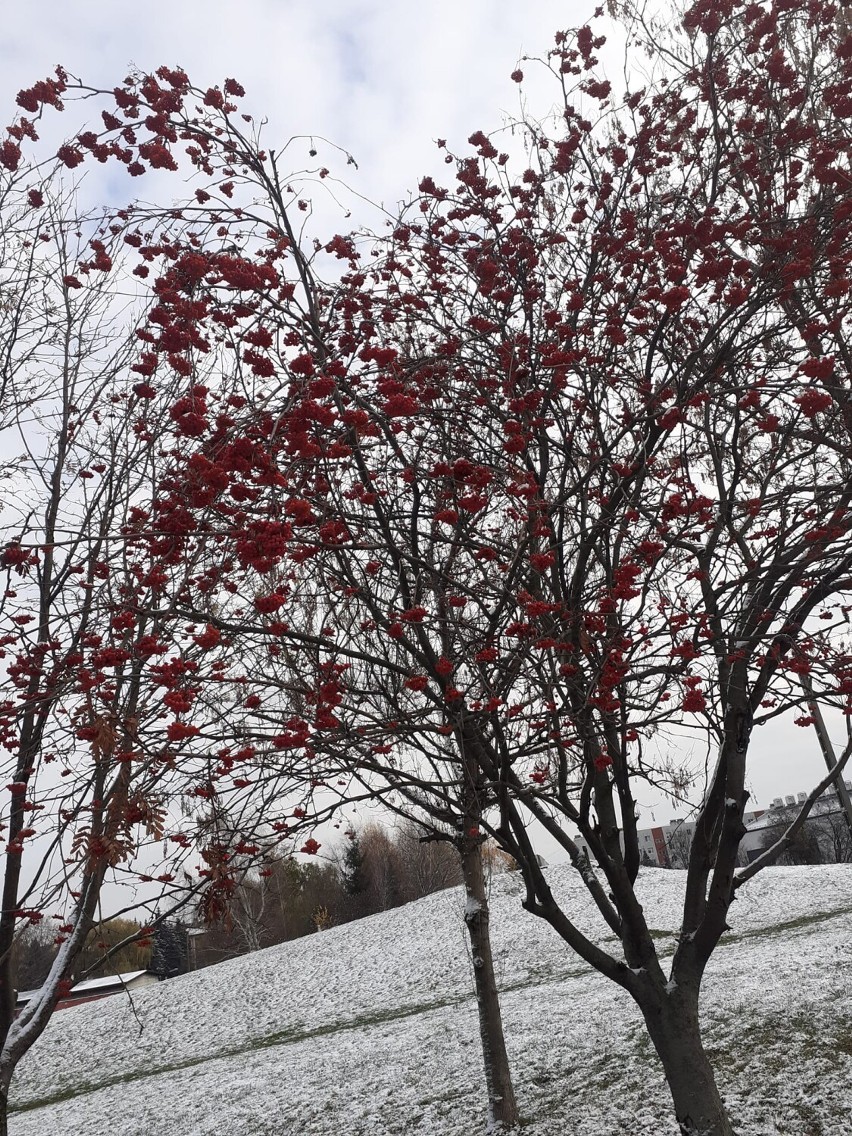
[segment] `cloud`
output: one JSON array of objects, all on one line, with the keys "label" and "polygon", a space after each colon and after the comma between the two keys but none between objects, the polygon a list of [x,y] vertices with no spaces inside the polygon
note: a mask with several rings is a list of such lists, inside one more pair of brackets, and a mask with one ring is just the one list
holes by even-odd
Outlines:
[{"label": "cloud", "polygon": [[[113,87],[133,64],[146,71],[162,64],[182,65],[196,84],[213,84],[233,75],[246,86],[251,111],[268,119],[267,140],[278,148],[293,135],[320,134],[354,154],[361,168],[355,187],[369,198],[393,203],[416,185],[423,173],[440,170],[441,160],[433,141],[440,135],[460,149],[471,132],[500,126],[500,109],[518,112],[518,90],[508,78],[522,52],[545,53],[557,28],[582,22],[592,7],[546,0],[523,6],[508,0],[423,0],[417,4],[370,0],[244,0],[238,11],[224,0],[151,0],[142,9],[87,0],[72,5],[46,0],[36,6],[18,5],[6,15],[0,96],[9,122],[17,90],[48,74],[58,62],[89,83]],[[68,114],[67,129],[77,125]]]}]

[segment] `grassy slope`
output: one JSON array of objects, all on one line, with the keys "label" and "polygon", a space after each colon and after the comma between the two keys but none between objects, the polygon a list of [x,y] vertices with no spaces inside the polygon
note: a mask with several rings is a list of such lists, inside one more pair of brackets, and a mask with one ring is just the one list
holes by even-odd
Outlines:
[{"label": "grassy slope", "polygon": [[[391,1136],[471,1136],[484,1122],[475,1011],[461,919],[462,897],[455,889],[412,905],[143,990],[130,1000],[119,997],[63,1011],[22,1065],[13,1092],[12,1136],[86,1132],[88,1136],[213,1136],[283,1136]],[[848,1136],[852,1129],[852,866],[768,870],[744,890],[704,983],[705,1039],[718,1064],[719,1080],[744,1136]],[[673,1136],[667,1092],[637,1012],[623,994],[573,957],[551,930],[520,909],[520,880],[506,875],[493,883],[493,924],[507,1034],[527,1136]],[[677,872],[645,871],[640,880],[646,912],[664,953],[669,951],[683,876]],[[554,868],[553,885],[590,929],[595,925],[585,896],[567,868]]]}]

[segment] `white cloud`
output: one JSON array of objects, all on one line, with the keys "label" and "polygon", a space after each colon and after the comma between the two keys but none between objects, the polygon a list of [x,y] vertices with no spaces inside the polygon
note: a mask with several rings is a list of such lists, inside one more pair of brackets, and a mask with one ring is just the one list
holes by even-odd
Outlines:
[{"label": "white cloud", "polygon": [[[293,135],[316,133],[352,152],[358,161],[357,188],[369,198],[394,203],[426,173],[441,169],[434,141],[440,135],[459,147],[473,130],[499,127],[501,110],[518,111],[518,90],[508,77],[521,54],[544,54],[558,28],[583,22],[593,5],[544,0],[523,6],[509,0],[423,0],[419,4],[374,0],[246,0],[237,9],[225,0],[152,0],[140,9],[87,0],[70,5],[50,0],[39,5],[14,7],[6,16],[0,98],[9,122],[17,90],[48,74],[58,62],[91,84],[114,86],[132,63],[144,70],[180,63],[196,83],[208,85],[233,75],[247,88],[246,107],[269,119],[268,142],[277,146]],[[551,96],[538,84],[541,113],[547,110]]]}]

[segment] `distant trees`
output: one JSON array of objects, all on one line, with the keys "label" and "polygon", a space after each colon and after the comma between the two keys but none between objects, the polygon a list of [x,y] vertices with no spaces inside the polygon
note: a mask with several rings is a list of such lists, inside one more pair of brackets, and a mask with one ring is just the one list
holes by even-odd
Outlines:
[{"label": "distant trees", "polygon": [[[802,826],[798,828],[790,841],[786,843],[776,862],[788,865],[798,865],[852,862],[852,832],[845,816],[838,807],[830,808],[835,802],[829,794],[812,813]],[[772,848],[784,835],[795,820],[799,810],[796,805],[773,810],[767,819],[773,822],[764,826],[759,847],[763,851]]]},{"label": "distant trees", "polygon": [[687,868],[692,841],[692,834],[681,827],[674,830],[666,839],[666,845],[670,867],[682,869]]},{"label": "distant trees", "polygon": [[114,918],[93,927],[82,950],[74,961],[72,973],[72,981],[147,969],[152,959],[152,934],[147,934],[144,925],[134,920],[123,918]]},{"label": "distant trees", "polygon": [[[811,865],[825,862],[825,858],[818,835],[813,826],[807,823],[796,834],[781,854],[777,858],[775,862],[784,865]],[[781,839],[793,818],[791,815],[786,822],[780,821],[778,825],[768,828],[762,838],[759,846],[761,851],[769,850]]]},{"label": "distant trees", "polygon": [[[396,844],[401,863],[401,874],[406,883],[402,892],[413,900],[443,889],[461,885],[463,881],[462,869],[457,851],[451,842],[425,838],[422,829],[410,822],[399,825]],[[482,847],[482,853],[485,870],[488,876],[497,875],[512,869],[496,846],[489,844]]]},{"label": "distant trees", "polygon": [[[343,848],[331,862],[298,862],[292,859],[268,858],[262,869],[250,872],[238,883],[227,909],[207,929],[196,951],[199,966],[283,942],[396,907],[462,882],[460,865],[454,848],[446,842],[421,841],[414,826],[403,824],[390,828],[372,821],[359,829],[351,830]],[[495,872],[506,870],[505,862],[497,851],[492,853]]]},{"label": "distant trees", "polygon": [[206,927],[195,948],[196,964],[202,966],[310,934],[342,920],[346,904],[345,890],[334,865],[272,858],[267,860],[261,869],[249,872],[237,883],[227,905]]},{"label": "distant trees", "polygon": [[827,862],[846,863],[852,863],[852,831],[846,818],[837,814],[833,814],[823,819],[825,820],[828,853]]},{"label": "distant trees", "polygon": [[49,927],[37,923],[23,926],[16,935],[12,947],[10,963],[10,975],[16,991],[31,990],[40,987],[48,975],[58,948],[53,940],[53,935]]},{"label": "distant trees", "polygon": [[373,822],[352,833],[352,838],[345,850],[342,865],[346,890],[351,900],[351,917],[356,918],[419,899],[438,890],[462,884],[462,873],[458,855],[450,842],[422,839],[423,832],[410,822],[400,822],[393,828]]}]

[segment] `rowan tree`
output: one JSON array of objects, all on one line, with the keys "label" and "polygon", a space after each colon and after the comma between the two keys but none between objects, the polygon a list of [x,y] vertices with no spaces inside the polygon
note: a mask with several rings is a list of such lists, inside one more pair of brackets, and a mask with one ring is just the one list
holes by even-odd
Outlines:
[{"label": "rowan tree", "polygon": [[[160,576],[150,572],[148,505],[166,459],[164,448],[177,395],[170,387],[157,402],[140,381],[137,330],[144,333],[145,297],[138,293],[118,232],[79,207],[74,186],[61,177],[61,164],[26,157],[20,147],[37,134],[32,119],[19,118],[0,151],[0,240],[3,246],[1,322],[3,459],[0,644],[4,672],[0,700],[0,767],[5,797],[0,834],[4,846],[0,948],[0,1131],[5,1133],[8,1087],[17,1063],[47,1025],[54,1007],[79,971],[91,928],[109,915],[135,910],[172,909],[201,891],[211,911],[228,898],[249,849],[280,841],[290,828],[269,809],[261,828],[244,828],[228,846],[214,827],[199,832],[196,821],[224,767],[209,742],[228,733],[211,725],[224,714],[212,699],[205,732],[185,720],[192,698],[190,679],[202,637],[172,608],[158,607]],[[53,921],[54,958],[41,988],[16,1018],[13,971],[16,937],[27,927]],[[219,796],[240,811],[246,786],[231,780]],[[39,87],[45,99],[57,97],[58,86]]]},{"label": "rowan tree", "polygon": [[[314,390],[312,352],[329,359],[338,348],[337,269],[325,284],[322,268],[349,260],[353,241],[338,234],[324,244],[305,242],[299,216],[310,211],[297,179],[282,176],[280,154],[264,149],[252,118],[237,114],[242,88],[233,78],[207,92],[193,87],[181,69],[160,68],[155,75],[132,75],[111,93],[94,92],[58,73],[59,99],[106,94],[113,105],[102,113],[104,130],[83,132],[59,154],[71,166],[92,157],[123,162],[131,175],[177,167],[182,154],[205,179],[192,201],[168,210],[122,209],[110,224],[142,259],[134,272],[149,280],[157,300],[141,338],[145,346],[133,369],[143,380],[134,387],[139,398],[152,399],[177,380],[186,390],[168,410],[180,443],[171,472],[161,478],[151,512],[150,573],[162,594],[145,612],[179,611],[202,626],[196,639],[204,654],[191,674],[172,672],[173,697],[185,696],[185,711],[200,719],[207,712],[235,744],[223,747],[217,773],[243,790],[252,786],[255,815],[265,816],[281,798],[282,762],[292,780],[298,772],[311,806],[293,810],[302,824],[333,808],[342,786],[333,784],[332,803],[314,801],[314,790],[331,788],[323,754],[309,743],[316,727],[329,723],[335,664],[319,656],[326,641],[312,629],[328,601],[306,593],[297,639],[304,649],[286,697],[266,706],[257,690],[268,672],[274,687],[291,662],[282,645],[267,640],[287,632],[276,612],[287,602],[295,571],[277,569],[284,556],[303,566],[313,545],[292,547],[292,528],[312,525],[308,495],[321,491],[322,477],[311,464],[319,452],[311,438],[334,423],[328,391]],[[467,910],[473,940],[483,1040],[488,1054],[489,1096],[499,1122],[514,1123],[516,1113],[505,1053],[487,932],[487,902],[476,818],[481,805],[467,776],[467,822],[457,829],[462,857],[476,897]],[[49,104],[44,83],[22,93],[22,106],[32,112]],[[439,786],[436,831],[443,831],[446,790]],[[235,691],[235,713],[222,715],[225,690]],[[377,792],[371,783],[346,794],[347,801]],[[251,648],[259,635],[262,667],[257,670]],[[205,790],[216,813],[218,791],[211,781]],[[334,521],[320,539],[337,543]],[[364,345],[353,341],[344,347],[347,359]],[[320,185],[329,178],[329,170],[321,167],[314,175]],[[280,438],[288,453],[283,462],[275,451]],[[302,850],[316,853],[319,843],[308,839]],[[302,678],[305,668],[312,672],[309,689]],[[422,817],[424,801],[413,805]]]},{"label": "rowan tree", "polygon": [[[738,873],[751,731],[783,713],[809,724],[803,674],[820,702],[850,711],[850,661],[843,639],[852,571],[848,320],[850,235],[849,91],[852,50],[841,10],[831,3],[726,3],[693,5],[665,54],[666,71],[646,87],[617,94],[596,68],[602,39],[590,25],[558,36],[547,61],[562,88],[555,121],[525,125],[530,165],[517,176],[491,136],[475,132],[470,156],[446,155],[456,181],[449,190],[426,178],[410,207],[375,241],[339,235],[305,253],[292,219],[300,207],[269,153],[235,124],[236,84],[196,93],[182,72],[164,70],[118,88],[104,135],[81,137],[75,152],[119,144],[121,161],[169,166],[180,143],[219,195],[163,238],[140,237],[143,257],[160,263],[148,374],[187,376],[188,393],[172,409],[185,445],[156,501],[152,552],[164,571],[192,564],[190,581],[164,585],[162,603],[205,621],[213,660],[223,636],[239,642],[240,660],[215,681],[237,684],[258,785],[272,784],[279,761],[300,761],[310,787],[347,794],[352,783],[454,830],[471,896],[469,911],[483,1011],[487,1000],[487,909],[480,904],[481,843],[488,833],[521,865],[529,911],[548,921],[574,951],[636,1000],[665,1071],[682,1133],[733,1133],[701,1038],[698,1001],[703,972],[727,927],[737,888],[783,851],[784,840]],[[637,897],[636,779],[682,789],[682,774],[659,761],[655,744],[687,733],[708,739],[716,755],[695,820],[676,952],[663,966]],[[621,953],[604,950],[556,903],[538,859],[531,816],[567,851]],[[190,385],[203,335],[234,354],[230,373],[262,379],[251,398],[214,417],[204,384]],[[849,747],[794,823],[849,758]],[[488,1094],[498,1122],[501,1093],[491,1079]],[[576,828],[593,853],[590,863],[571,837]],[[341,262],[322,282],[324,257]]]},{"label": "rowan tree", "polygon": [[[594,76],[595,33],[558,36],[550,64],[579,85],[564,100],[565,134],[554,138],[535,127],[529,141],[535,162],[518,183],[507,185],[496,145],[481,133],[470,138],[478,156],[458,160],[454,190],[422,184],[424,199],[399,225],[384,266],[396,306],[395,377],[411,400],[410,417],[436,427],[416,382],[430,357],[453,382],[460,412],[451,418],[461,440],[438,467],[414,466],[409,540],[394,535],[409,568],[431,476],[446,478],[445,510],[432,516],[449,527],[442,564],[464,564],[451,580],[466,620],[450,648],[458,743],[471,749],[499,806],[496,835],[523,866],[530,910],[549,921],[584,958],[628,990],[639,1004],[668,1077],[682,1131],[731,1131],[699,1041],[698,998],[701,976],[725,925],[734,891],[765,863],[734,873],[745,805],[745,763],[753,724],[793,710],[801,727],[810,722],[798,675],[819,676],[820,698],[848,712],[847,657],[843,639],[850,576],[847,359],[849,217],[845,88],[849,53],[833,7],[713,6],[688,12],[686,63],[654,91],[629,93],[617,118],[608,84]],[[653,771],[648,741],[700,729],[718,746],[718,760],[695,822],[679,947],[663,973],[633,888],[639,863],[633,782]],[[625,952],[623,960],[607,956],[558,907],[537,864],[526,815],[531,812],[568,852]],[[514,474],[525,507],[501,513],[498,492]],[[594,852],[592,871],[570,839],[568,822],[577,826]],[[483,583],[481,553],[495,560],[506,585]],[[513,623],[473,624],[475,602]],[[403,625],[401,641],[416,659],[414,635]],[[361,517],[348,523],[354,541],[364,541]],[[476,496],[466,483],[476,477],[488,488]]]},{"label": "rowan tree", "polygon": [[[656,86],[617,98],[595,69],[601,40],[590,27],[559,35],[548,61],[564,89],[559,122],[528,127],[530,167],[515,178],[491,137],[476,133],[471,157],[448,156],[457,180],[451,190],[424,179],[419,196],[370,255],[351,237],[327,243],[346,269],[337,286],[319,292],[314,316],[268,357],[289,384],[274,426],[248,408],[237,432],[258,441],[281,475],[278,489],[239,506],[239,523],[262,537],[262,552],[233,540],[216,554],[229,580],[260,617],[233,622],[245,650],[256,650],[260,721],[292,708],[289,746],[302,747],[325,777],[351,775],[458,827],[463,855],[489,831],[522,866],[530,911],[548,920],[572,948],[636,999],[665,1070],[682,1132],[732,1132],[700,1035],[698,1001],[702,974],[726,927],[735,890],[782,848],[737,873],[750,735],[756,724],[791,711],[807,726],[799,675],[809,674],[821,701],[849,710],[849,661],[842,640],[852,561],[849,538],[848,265],[850,234],[847,103],[851,51],[834,5],[731,4],[690,8],[671,68]],[[696,816],[677,951],[664,969],[637,899],[636,779],[679,785],[655,757],[654,742],[687,732],[708,738],[718,756]],[[580,931],[552,897],[531,836],[530,814],[566,849],[624,954],[612,955]],[[235,526],[234,485],[249,482],[230,466],[185,547]],[[215,466],[227,446],[200,435],[197,453]],[[593,851],[591,865],[570,837],[575,826]]]},{"label": "rowan tree", "polygon": [[[464,700],[455,727],[499,801],[498,837],[523,866],[530,910],[549,921],[584,958],[628,990],[639,1004],[668,1077],[682,1131],[731,1131],[700,1044],[697,997],[702,973],[723,931],[735,889],[757,869],[734,873],[745,805],[745,763],[752,726],[787,711],[809,725],[798,674],[818,675],[821,699],[848,711],[847,656],[843,641],[850,568],[845,264],[849,254],[845,40],[838,45],[834,7],[713,6],[688,13],[687,65],[654,91],[628,94],[618,119],[610,109],[610,87],[592,74],[596,39],[590,28],[558,38],[551,65],[580,83],[562,105],[567,130],[556,139],[535,128],[529,146],[536,160],[519,184],[506,186],[496,145],[482,134],[471,137],[478,157],[459,159],[454,190],[423,184],[424,199],[397,230],[390,284],[420,309],[417,319],[400,316],[398,380],[411,383],[415,363],[428,358],[423,328],[434,327],[433,359],[450,343],[451,371],[467,421],[441,469],[416,468],[413,484],[483,466],[487,501],[463,501],[456,474],[441,521],[452,528],[443,564],[481,550],[495,557],[508,584],[491,593],[487,614],[509,610],[499,641],[453,644],[454,686]],[[718,761],[696,817],[678,951],[663,972],[633,889],[639,862],[633,782],[653,771],[653,739],[699,729],[718,747]],[[529,812],[562,844],[584,877],[605,921],[622,941],[624,959],[607,958],[554,903],[528,833]],[[496,490],[511,472],[528,489],[520,519],[499,517]],[[452,583],[469,604],[489,594],[468,560]],[[570,840],[571,823],[593,848],[593,871]],[[485,684],[475,648],[493,652]],[[535,732],[541,746],[534,766],[523,750]],[[487,434],[497,426],[504,434],[502,461]],[[487,720],[480,710],[489,694],[503,701]]]}]

